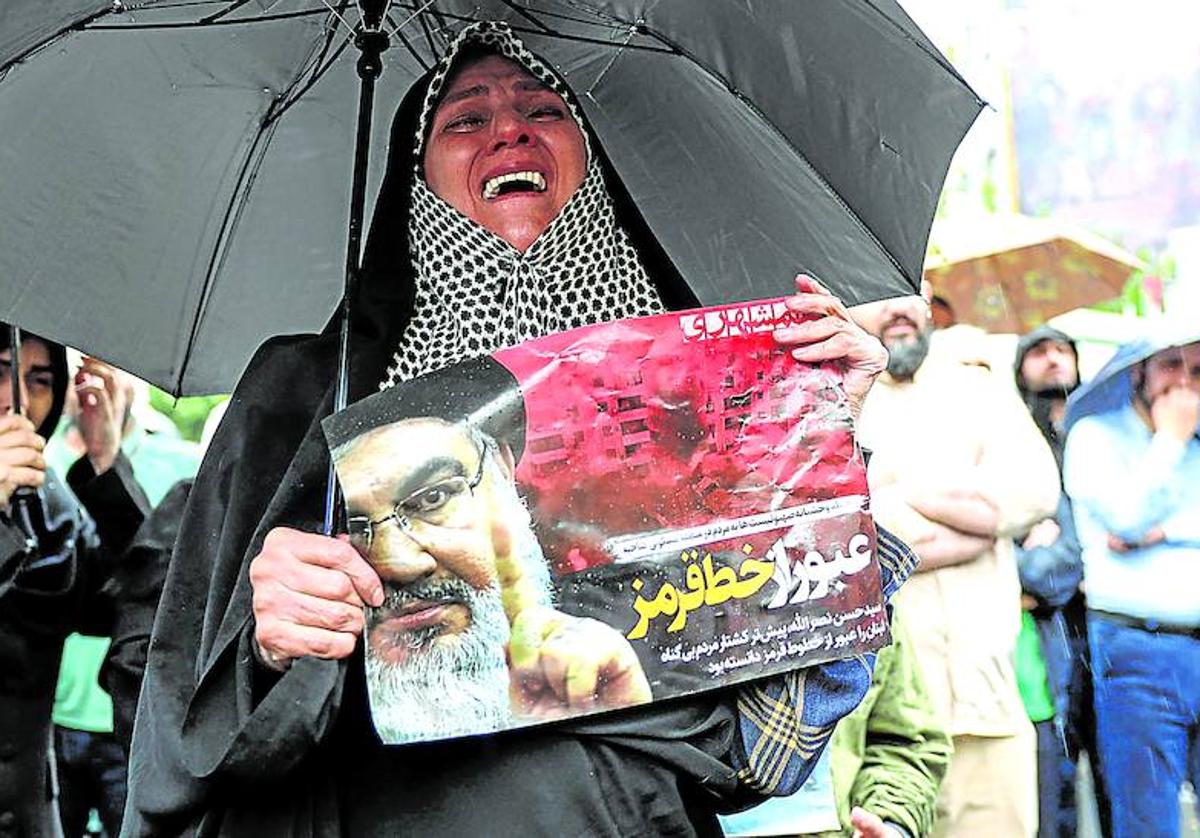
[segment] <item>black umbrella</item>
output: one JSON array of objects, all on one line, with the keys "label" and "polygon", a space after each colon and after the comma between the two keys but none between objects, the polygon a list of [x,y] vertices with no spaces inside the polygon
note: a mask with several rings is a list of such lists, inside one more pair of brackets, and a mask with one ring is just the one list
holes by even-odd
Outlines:
[{"label": "black umbrella", "polygon": [[778,0],[748,4],[693,0],[275,0],[6,0],[0,6],[0,207],[0,317],[77,346],[176,393],[228,391],[258,343],[274,334],[317,330],[328,320],[357,261],[359,214],[347,211],[347,183],[368,207],[382,175],[384,154],[367,161],[365,140],[383,139],[388,119],[371,131],[367,106],[353,143],[356,102],[369,102],[381,52],[388,44],[378,97],[389,112],[462,27],[475,18],[504,19],[566,78],[641,213],[699,299],[708,304],[784,293],[799,269],[815,274],[850,304],[907,293],[918,286],[929,225],[950,156],[981,104],[899,6],[890,0]]},{"label": "black umbrella", "polygon": [[[273,334],[319,329],[356,281],[364,206],[383,164],[371,165],[372,105],[383,53],[393,43],[387,99],[395,103],[464,26],[477,19],[504,19],[565,77],[649,227],[703,304],[784,294],[798,269],[818,275],[849,304],[904,294],[917,290],[932,215],[950,157],[982,104],[900,7],[890,0],[782,0],[746,5],[723,2],[562,0],[356,0],[108,0],[6,0],[0,19],[0,119],[7,128],[0,142],[0,214],[0,316],[81,348],[177,393],[228,390],[256,345]],[[335,406],[344,407],[348,330],[344,327]],[[341,183],[349,173],[351,185],[347,230]],[[348,126],[357,100],[355,143]],[[359,96],[350,94],[354,64]]]}]

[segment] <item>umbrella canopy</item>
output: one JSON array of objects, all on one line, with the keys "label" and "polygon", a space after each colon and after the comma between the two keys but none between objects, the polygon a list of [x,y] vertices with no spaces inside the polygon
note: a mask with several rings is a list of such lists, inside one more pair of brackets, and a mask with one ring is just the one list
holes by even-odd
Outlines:
[{"label": "umbrella canopy", "polygon": [[1118,410],[1129,404],[1132,398],[1131,370],[1137,364],[1165,349],[1182,346],[1200,341],[1200,327],[1193,323],[1165,322],[1158,321],[1147,325],[1149,335],[1122,345],[1093,378],[1076,389],[1068,399],[1064,424],[1064,436],[1072,425],[1084,416]]},{"label": "umbrella canopy", "polygon": [[[272,335],[321,328],[341,297],[357,88],[353,34],[359,11],[350,0],[125,0],[5,0],[0,9],[0,214],[0,317],[69,342],[179,394],[228,390],[258,343]],[[392,37],[375,100],[386,116],[463,25],[478,17],[505,20],[564,76],[645,220],[702,303],[713,304],[785,293],[798,270],[813,272],[851,304],[909,293],[917,287],[932,214],[953,151],[982,104],[897,4],[888,0],[779,0],[749,4],[691,0],[421,0],[392,3],[384,27]],[[369,171],[367,195],[376,194],[385,155],[376,154]],[[383,148],[389,118],[375,120],[375,148]]]},{"label": "umbrella canopy", "polygon": [[1119,296],[1132,273],[1144,267],[1137,258],[1103,238],[1055,220],[1018,215],[997,215],[934,226],[932,254],[926,263],[925,275],[936,293],[950,304],[958,321],[973,324],[992,332],[1026,333],[1058,314]]}]

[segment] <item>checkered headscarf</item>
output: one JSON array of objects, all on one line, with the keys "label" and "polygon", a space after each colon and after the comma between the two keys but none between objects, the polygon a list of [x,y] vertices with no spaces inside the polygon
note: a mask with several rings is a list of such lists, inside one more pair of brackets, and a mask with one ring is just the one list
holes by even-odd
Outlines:
[{"label": "checkered headscarf", "polygon": [[627,235],[617,221],[598,161],[590,150],[586,178],[555,219],[523,255],[498,236],[469,219],[432,192],[424,180],[421,163],[427,130],[458,56],[466,45],[479,45],[517,63],[564,98],[571,113],[583,130],[580,113],[564,83],[502,23],[484,22],[467,27],[456,38],[434,74],[424,100],[415,139],[416,162],[412,180],[409,238],[416,288],[413,315],[401,337],[381,389],[441,367],[543,335],[595,323],[662,312],[666,309]]}]

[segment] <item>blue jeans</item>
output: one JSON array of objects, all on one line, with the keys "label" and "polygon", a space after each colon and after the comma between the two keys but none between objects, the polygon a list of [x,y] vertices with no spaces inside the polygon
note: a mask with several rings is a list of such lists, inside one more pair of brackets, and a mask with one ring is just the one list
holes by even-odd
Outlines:
[{"label": "blue jeans", "polygon": [[1068,753],[1064,737],[1055,719],[1034,723],[1037,738],[1038,804],[1038,838],[1073,838],[1076,834],[1075,765]]},{"label": "blue jeans", "polygon": [[124,753],[112,734],[87,732],[55,726],[55,745],[59,783],[58,805],[65,838],[77,838],[85,834],[90,809],[96,808],[108,837],[115,838],[119,832],[126,795],[126,762]]},{"label": "blue jeans", "polygon": [[1186,778],[1200,788],[1199,778],[1189,754],[1196,744],[1200,711],[1200,640],[1181,635],[1156,633],[1089,616],[1088,623],[1095,677],[1095,710],[1101,765],[1109,795],[1114,838],[1139,838],[1150,835],[1174,838],[1179,835],[1179,789]]}]

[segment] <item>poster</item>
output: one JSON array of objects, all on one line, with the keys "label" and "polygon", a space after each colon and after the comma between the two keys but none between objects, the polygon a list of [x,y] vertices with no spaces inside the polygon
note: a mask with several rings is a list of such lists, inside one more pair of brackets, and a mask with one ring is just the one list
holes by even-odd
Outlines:
[{"label": "poster", "polygon": [[835,370],[798,363],[776,344],[772,331],[795,321],[780,299],[620,321],[557,334],[431,373],[371,396],[326,420],[324,427],[344,494],[350,539],[380,574],[388,599],[367,613],[366,668],[373,719],[383,742],[402,743],[492,732],[689,694],[872,650],[888,642],[863,460],[853,440],[850,413]]}]

